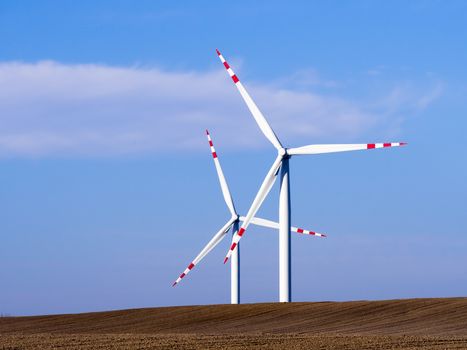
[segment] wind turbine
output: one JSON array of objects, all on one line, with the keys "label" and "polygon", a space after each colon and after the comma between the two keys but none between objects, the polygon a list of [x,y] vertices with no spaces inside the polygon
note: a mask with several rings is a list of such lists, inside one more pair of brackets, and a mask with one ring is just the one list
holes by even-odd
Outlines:
[{"label": "wind turbine", "polygon": [[261,112],[221,53],[216,49],[219,58],[223,64],[261,130],[266,137],[274,146],[277,150],[278,154],[272,166],[266,176],[239,230],[233,237],[231,246],[224,260],[224,265],[235,251],[244,233],[272,187],[280,170],[279,220],[279,298],[280,302],[291,302],[291,258],[290,225],[290,203],[289,160],[292,156],[299,155],[308,155],[349,151],[391,147],[407,145],[403,142],[391,143],[349,144],[317,144],[304,146],[296,148],[285,148],[281,143]]},{"label": "wind turbine", "polygon": [[[226,223],[212,238],[202,250],[188,266],[172,285],[173,286],[177,285],[210,251],[222,241],[222,240],[231,227],[233,236],[238,230],[239,222],[245,220],[245,216],[240,216],[236,211],[230,191],[221,167],[220,162],[208,130],[206,130],[206,133],[223,195],[225,202],[231,214],[231,218]],[[231,303],[236,304],[240,303],[240,269],[239,265],[240,259],[239,245],[231,256]],[[249,223],[264,227],[279,229],[279,224],[273,221],[256,217],[252,217]],[[326,237],[326,235],[319,233],[291,226],[290,230],[301,234],[318,236],[319,237]]]}]

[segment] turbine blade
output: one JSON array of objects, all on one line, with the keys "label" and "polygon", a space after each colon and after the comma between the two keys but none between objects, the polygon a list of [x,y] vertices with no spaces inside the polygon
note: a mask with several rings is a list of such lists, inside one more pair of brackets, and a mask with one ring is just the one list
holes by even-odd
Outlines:
[{"label": "turbine blade", "polygon": [[232,226],[237,219],[235,218],[231,218],[212,238],[208,243],[202,250],[188,266],[172,285],[173,286],[177,285],[204,257],[225,237],[225,235]]},{"label": "turbine blade", "polygon": [[293,227],[292,225],[291,230],[292,231],[301,234],[307,235],[311,235],[319,237],[328,237],[324,234],[313,231],[307,230],[301,228]]},{"label": "turbine blade", "polygon": [[[256,225],[275,229],[279,229],[279,223],[269,220],[261,218],[255,217],[253,217],[250,222],[251,224],[255,224]],[[291,226],[291,231],[302,234],[309,235],[313,235],[319,237],[326,237],[326,235],[324,234],[313,231],[307,230],[300,228],[295,227]],[[241,216],[240,215],[240,220],[243,221],[245,220],[245,217]]]},{"label": "turbine blade", "polygon": [[[256,217],[252,217],[254,218],[251,218],[250,223],[255,225],[270,228],[275,229],[279,229],[279,223],[269,220]],[[239,220],[244,221],[245,219],[246,218],[241,216]]]},{"label": "turbine blade", "polygon": [[281,144],[273,130],[268,123],[262,113],[257,106],[239,80],[237,76],[224,58],[222,54],[216,48],[216,51],[220,59],[233,81],[252,114],[261,130],[268,139],[278,150],[283,148]]},{"label": "turbine blade", "polygon": [[295,148],[291,148],[286,151],[290,155],[297,155],[318,154],[339,152],[361,150],[380,148],[384,148],[402,146],[408,144],[404,142],[398,142],[394,143],[382,143],[360,144],[323,144],[311,145]]},{"label": "turbine blade", "polygon": [[208,130],[206,130],[207,137],[210,147],[217,173],[221,188],[224,199],[229,210],[233,216],[237,216],[237,215],[231,194],[224,175],[221,167],[219,159],[216,152],[210,135]]},{"label": "turbine blade", "polygon": [[247,228],[250,223],[251,219],[253,218],[263,202],[267,195],[270,191],[277,177],[277,174],[281,164],[282,160],[282,156],[278,155],[272,166],[266,176],[242,224],[238,232],[233,236],[231,245],[229,250],[224,260],[224,265],[230,257]]}]

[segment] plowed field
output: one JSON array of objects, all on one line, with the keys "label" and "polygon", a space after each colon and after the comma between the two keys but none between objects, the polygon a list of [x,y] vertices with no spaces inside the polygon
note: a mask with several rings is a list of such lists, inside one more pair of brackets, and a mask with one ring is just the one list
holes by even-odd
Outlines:
[{"label": "plowed field", "polygon": [[327,302],[276,304],[217,305],[152,308],[78,314],[23,317],[0,317],[0,349],[208,349],[285,349],[467,349],[467,298],[449,298],[445,299],[415,299],[380,301]]}]

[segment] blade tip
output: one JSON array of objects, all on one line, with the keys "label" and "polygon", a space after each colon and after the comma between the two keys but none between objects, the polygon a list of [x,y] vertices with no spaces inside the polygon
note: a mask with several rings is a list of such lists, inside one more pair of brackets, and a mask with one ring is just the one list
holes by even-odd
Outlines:
[{"label": "blade tip", "polygon": [[206,135],[209,135],[209,133],[208,129],[205,129]]},{"label": "blade tip", "polygon": [[225,265],[228,260],[228,257],[225,257],[224,262]]},{"label": "blade tip", "polygon": [[219,55],[221,55],[220,51],[216,48],[216,51],[217,55],[221,56]]},{"label": "blade tip", "polygon": [[405,146],[409,144],[406,142],[400,142],[400,146]]},{"label": "blade tip", "polygon": [[177,282],[174,282],[172,285],[172,287],[175,287],[177,284]]}]

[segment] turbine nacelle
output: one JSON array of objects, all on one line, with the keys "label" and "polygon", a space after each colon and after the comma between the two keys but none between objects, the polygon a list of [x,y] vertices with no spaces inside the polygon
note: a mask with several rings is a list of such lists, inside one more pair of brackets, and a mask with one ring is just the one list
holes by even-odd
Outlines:
[{"label": "turbine nacelle", "polygon": [[290,157],[290,155],[288,153],[288,149],[286,148],[281,148],[278,150],[278,154],[282,159]]}]

